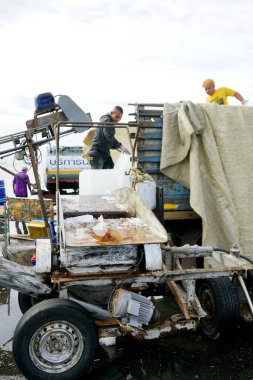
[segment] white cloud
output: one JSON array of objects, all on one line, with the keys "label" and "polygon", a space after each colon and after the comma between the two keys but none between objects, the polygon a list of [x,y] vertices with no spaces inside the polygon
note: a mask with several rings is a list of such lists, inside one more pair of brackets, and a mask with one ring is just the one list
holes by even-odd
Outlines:
[{"label": "white cloud", "polygon": [[[253,98],[251,69],[253,61],[251,49],[253,34],[252,17],[253,9],[251,1],[217,0],[208,3],[200,0],[137,0],[133,1],[127,0],[46,0],[39,2],[32,0],[0,0],[1,59],[0,63],[1,83],[0,106],[0,121],[3,134],[19,130],[24,124],[25,120],[32,117],[34,110],[33,98],[39,93],[50,91],[54,94],[69,94],[86,112],[90,111],[95,120],[115,104],[120,104],[129,112],[128,102],[158,102],[169,101],[173,102],[186,99],[198,102],[204,101],[205,97],[201,84],[206,77],[213,77],[219,86],[228,86],[239,91],[247,98]],[[126,114],[124,120],[129,120]]]}]

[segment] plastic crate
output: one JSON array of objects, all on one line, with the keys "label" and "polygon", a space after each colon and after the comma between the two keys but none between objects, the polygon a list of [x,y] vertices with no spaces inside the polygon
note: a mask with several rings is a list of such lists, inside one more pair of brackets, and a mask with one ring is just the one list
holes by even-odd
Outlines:
[{"label": "plastic crate", "polygon": [[46,227],[44,222],[42,221],[32,221],[28,223],[28,227],[30,238],[35,239],[43,238],[47,238],[48,237]]},{"label": "plastic crate", "polygon": [[54,99],[53,95],[49,92],[47,93],[39,94],[39,95],[35,97],[35,108],[36,112],[40,111],[41,110],[48,109],[56,107],[55,99]]}]

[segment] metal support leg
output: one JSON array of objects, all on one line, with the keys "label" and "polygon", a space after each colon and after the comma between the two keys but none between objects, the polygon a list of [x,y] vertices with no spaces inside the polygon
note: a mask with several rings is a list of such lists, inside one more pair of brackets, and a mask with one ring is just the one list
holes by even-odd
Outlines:
[{"label": "metal support leg", "polygon": [[248,302],[249,307],[252,314],[253,314],[253,305],[249,294],[245,284],[243,280],[242,276],[238,276],[238,279],[243,290],[245,295]]}]

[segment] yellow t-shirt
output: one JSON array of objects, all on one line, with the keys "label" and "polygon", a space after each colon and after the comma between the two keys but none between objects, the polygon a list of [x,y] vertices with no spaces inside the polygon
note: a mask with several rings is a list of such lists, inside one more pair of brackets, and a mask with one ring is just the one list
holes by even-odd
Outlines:
[{"label": "yellow t-shirt", "polygon": [[237,92],[233,90],[225,87],[220,87],[222,88],[217,89],[213,94],[207,97],[206,102],[206,103],[210,103],[215,102],[221,105],[226,105],[228,104],[227,99],[228,96],[234,96],[236,93]]}]

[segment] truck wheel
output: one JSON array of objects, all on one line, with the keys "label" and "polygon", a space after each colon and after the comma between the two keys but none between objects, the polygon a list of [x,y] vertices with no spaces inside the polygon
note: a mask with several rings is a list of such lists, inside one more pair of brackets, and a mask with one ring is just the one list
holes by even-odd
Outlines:
[{"label": "truck wheel", "polygon": [[238,326],[239,318],[239,303],[234,285],[232,283],[228,277],[220,277],[220,278],[200,280],[197,282],[196,291],[198,297],[202,307],[207,314],[207,316],[200,319],[200,326],[205,334],[212,339],[217,339],[222,334]]},{"label": "truck wheel", "polygon": [[28,380],[77,380],[81,378],[89,368],[94,360],[98,342],[98,339],[95,328],[85,309],[75,302],[69,300],[59,299],[49,299],[41,302],[35,305],[26,312],[19,322],[14,333],[13,346],[13,355],[20,370]]}]

